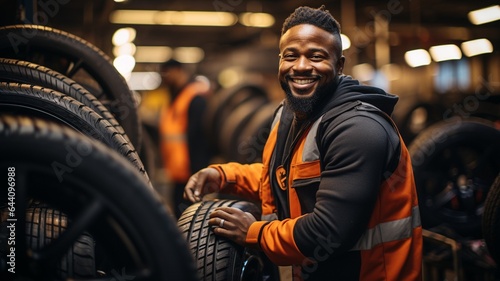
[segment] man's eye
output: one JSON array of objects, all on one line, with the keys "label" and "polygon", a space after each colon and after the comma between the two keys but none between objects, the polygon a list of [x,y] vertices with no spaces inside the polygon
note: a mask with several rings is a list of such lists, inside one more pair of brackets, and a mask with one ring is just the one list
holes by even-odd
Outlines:
[{"label": "man's eye", "polygon": [[296,58],[297,56],[293,54],[285,54],[284,56],[283,54],[283,59],[286,60],[292,60]]}]

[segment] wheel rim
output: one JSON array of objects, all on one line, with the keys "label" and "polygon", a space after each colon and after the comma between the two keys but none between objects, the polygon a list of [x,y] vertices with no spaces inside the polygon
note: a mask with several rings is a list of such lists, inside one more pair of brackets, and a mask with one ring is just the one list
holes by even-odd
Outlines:
[{"label": "wheel rim", "polygon": [[418,179],[419,193],[421,204],[434,211],[436,215],[441,217],[443,221],[449,222],[453,224],[466,224],[477,223],[482,215],[484,207],[484,203],[491,184],[495,178],[499,168],[497,163],[498,150],[491,146],[484,146],[484,143],[473,141],[455,143],[440,151],[435,153],[424,168],[418,172],[419,176]]},{"label": "wheel rim", "polygon": [[263,267],[263,263],[260,257],[257,255],[251,254],[253,253],[246,252],[245,255],[245,259],[243,263],[240,279],[242,281],[262,280]]}]

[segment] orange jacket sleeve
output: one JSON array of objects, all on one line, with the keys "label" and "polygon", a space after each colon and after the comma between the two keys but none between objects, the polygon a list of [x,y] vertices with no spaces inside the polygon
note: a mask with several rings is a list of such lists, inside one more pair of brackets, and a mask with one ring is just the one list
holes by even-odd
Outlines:
[{"label": "orange jacket sleeve", "polygon": [[293,235],[293,231],[296,221],[301,217],[293,219],[275,220],[270,222],[264,221],[258,221],[253,223],[249,228],[246,239],[246,243],[250,246],[258,246],[275,265],[303,265],[311,263],[311,260],[304,256],[300,251],[295,243]]},{"label": "orange jacket sleeve", "polygon": [[[293,219],[287,219],[280,221],[276,220],[271,222],[265,221],[256,221],[249,228],[246,239],[246,243],[251,246],[257,246],[269,257],[272,262],[278,265],[305,264],[311,262],[299,250],[294,240],[293,231],[295,224],[300,217]],[[263,167],[262,163],[248,164],[243,164],[232,162],[225,164],[214,164],[209,166],[216,169],[222,174],[221,188],[220,192],[238,195],[249,200],[260,201],[259,192],[261,178]]]},{"label": "orange jacket sleeve", "polygon": [[208,166],[216,169],[221,173],[222,177],[220,192],[224,193],[228,193],[240,196],[249,200],[250,201],[261,201],[259,193],[261,176],[262,172],[263,164],[259,163],[249,164],[242,164],[234,162],[223,164],[215,164]]}]

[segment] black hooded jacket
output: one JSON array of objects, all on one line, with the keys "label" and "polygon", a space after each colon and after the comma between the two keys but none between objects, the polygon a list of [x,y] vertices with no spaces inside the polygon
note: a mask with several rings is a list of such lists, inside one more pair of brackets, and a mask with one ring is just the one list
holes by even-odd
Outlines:
[{"label": "black hooded jacket", "polygon": [[[397,96],[389,94],[378,88],[362,85],[357,81],[348,76],[341,76],[335,92],[323,102],[308,122],[310,124],[322,115],[322,120],[318,129],[317,141],[321,156],[322,169],[321,181],[314,186],[309,185],[305,188],[295,187],[301,204],[302,212],[311,214],[297,221],[293,235],[297,246],[304,255],[314,257],[319,241],[327,241],[328,260],[321,261],[315,270],[303,273],[308,280],[325,280],[326,276],[337,277],[330,280],[356,280],[356,269],[360,263],[359,253],[349,251],[354,245],[365,230],[371,215],[380,186],[385,177],[391,172],[392,166],[399,160],[400,144],[399,136],[390,119],[394,107],[398,100]],[[280,165],[287,167],[288,155],[293,149],[293,142],[289,140],[290,131],[294,135],[301,135],[301,129],[294,128],[294,114],[284,101],[278,132],[277,143],[273,157],[274,161],[272,165],[274,171]],[[278,216],[281,220],[289,217],[287,192],[279,188],[274,176],[271,185],[278,209]],[[332,259],[336,265],[332,267]]]}]

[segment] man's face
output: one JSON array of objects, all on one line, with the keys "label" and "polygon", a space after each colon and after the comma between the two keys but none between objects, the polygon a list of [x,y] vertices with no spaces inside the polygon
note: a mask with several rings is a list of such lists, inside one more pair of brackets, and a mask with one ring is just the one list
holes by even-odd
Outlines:
[{"label": "man's face", "polygon": [[308,24],[301,24],[293,27],[286,31],[282,36],[280,40],[280,50],[279,81],[287,96],[287,98],[294,111],[308,115],[312,112],[318,100],[329,93],[336,85],[339,75],[342,71],[345,59],[341,55],[341,49],[340,38],[318,27]]},{"label": "man's face", "polygon": [[176,67],[168,67],[170,68],[163,69],[161,72],[161,76],[163,80],[164,83],[169,86],[176,86],[178,82],[180,70],[180,68]]}]

